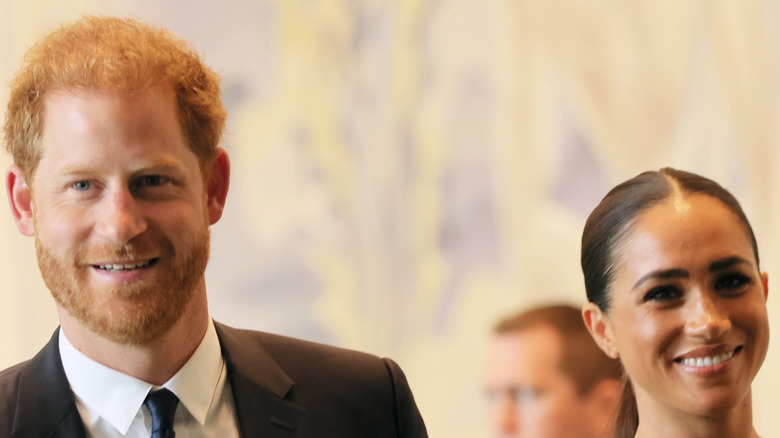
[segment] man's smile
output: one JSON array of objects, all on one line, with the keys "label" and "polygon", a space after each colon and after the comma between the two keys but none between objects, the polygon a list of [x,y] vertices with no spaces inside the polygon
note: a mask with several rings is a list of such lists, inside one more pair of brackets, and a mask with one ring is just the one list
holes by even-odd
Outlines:
[{"label": "man's smile", "polygon": [[92,266],[98,269],[114,272],[122,271],[126,271],[153,266],[157,262],[158,258],[150,259],[138,262],[130,263],[110,263],[104,264],[94,265]]}]

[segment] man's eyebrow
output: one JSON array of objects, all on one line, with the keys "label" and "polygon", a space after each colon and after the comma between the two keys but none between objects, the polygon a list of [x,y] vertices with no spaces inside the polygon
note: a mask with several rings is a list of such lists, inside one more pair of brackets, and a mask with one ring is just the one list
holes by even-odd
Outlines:
[{"label": "man's eyebrow", "polygon": [[79,166],[73,165],[75,166],[66,166],[61,169],[58,173],[64,175],[78,175],[83,174],[90,173],[90,167],[78,165]]},{"label": "man's eyebrow", "polygon": [[709,272],[714,272],[726,269],[738,264],[751,264],[748,260],[738,256],[732,256],[734,257],[729,257],[722,260],[719,260],[711,263],[709,267]]},{"label": "man's eyebrow", "polygon": [[[129,173],[134,174],[150,171],[180,171],[182,167],[175,162],[164,160],[146,163],[142,163]],[[74,175],[89,174],[98,171],[95,166],[83,165],[75,165],[71,166],[66,166],[61,169],[60,173],[64,175]]]},{"label": "man's eyebrow", "polygon": [[181,171],[182,167],[176,164],[168,162],[156,162],[154,163],[149,163],[139,167],[131,173],[133,174],[149,172],[150,171]]},{"label": "man's eyebrow", "polygon": [[689,271],[682,269],[669,269],[667,270],[659,270],[653,271],[641,277],[633,287],[632,290],[638,288],[640,285],[648,280],[653,279],[659,278],[663,279],[674,278],[686,278],[690,277]]}]

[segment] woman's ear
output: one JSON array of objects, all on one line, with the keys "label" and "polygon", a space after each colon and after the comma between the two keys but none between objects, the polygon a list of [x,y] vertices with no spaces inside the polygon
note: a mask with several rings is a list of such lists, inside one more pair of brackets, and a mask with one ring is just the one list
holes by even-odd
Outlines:
[{"label": "woman's ear", "polygon": [[596,304],[589,302],[582,306],[582,315],[585,324],[596,343],[610,358],[619,358],[619,353],[615,344],[614,337],[608,320],[606,316]]},{"label": "woman's ear", "polygon": [[25,176],[21,169],[15,163],[8,168],[6,175],[6,189],[10,207],[13,217],[20,232],[26,236],[33,236],[35,233],[34,212],[32,198],[32,192]]}]

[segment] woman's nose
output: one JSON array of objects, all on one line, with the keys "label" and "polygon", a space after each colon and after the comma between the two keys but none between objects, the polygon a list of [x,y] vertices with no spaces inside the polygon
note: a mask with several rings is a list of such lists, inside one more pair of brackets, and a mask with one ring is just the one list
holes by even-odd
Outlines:
[{"label": "woman's nose", "polygon": [[720,305],[717,297],[712,297],[708,292],[703,292],[696,295],[691,304],[688,318],[686,324],[686,329],[691,335],[703,337],[710,339],[715,339],[721,336],[726,332],[730,330],[732,325],[724,306]]}]

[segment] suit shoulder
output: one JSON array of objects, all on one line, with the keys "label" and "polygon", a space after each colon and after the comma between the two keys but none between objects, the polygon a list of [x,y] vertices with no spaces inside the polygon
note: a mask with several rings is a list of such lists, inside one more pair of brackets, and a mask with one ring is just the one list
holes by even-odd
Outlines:
[{"label": "suit shoulder", "polygon": [[385,369],[384,360],[373,354],[281,335],[264,332],[247,330],[239,330],[251,338],[265,349],[282,365],[294,364],[315,366],[320,369],[331,366],[341,368],[363,368],[367,366]]},{"label": "suit shoulder", "polygon": [[[311,427],[316,427],[322,431],[330,431],[329,435],[316,436],[359,436],[419,438],[427,436],[424,425],[405,377],[399,366],[391,360],[367,353],[269,333],[229,328],[218,324],[217,329],[220,338],[234,363],[240,363],[240,372],[247,376],[254,375],[254,381],[267,383],[267,387],[283,388],[278,392],[287,400],[304,408]],[[275,379],[286,383],[282,385],[268,378],[270,370],[279,370]]]},{"label": "suit shoulder", "polygon": [[15,365],[0,372],[0,436],[5,436],[4,433],[10,433],[11,427],[15,413],[19,395],[19,384],[21,375],[24,369],[29,365],[30,360]]},{"label": "suit shoulder", "polygon": [[0,371],[0,404],[19,393],[18,392],[18,388],[20,376],[22,372],[29,364],[31,360],[29,360],[8,368],[4,370]]}]

